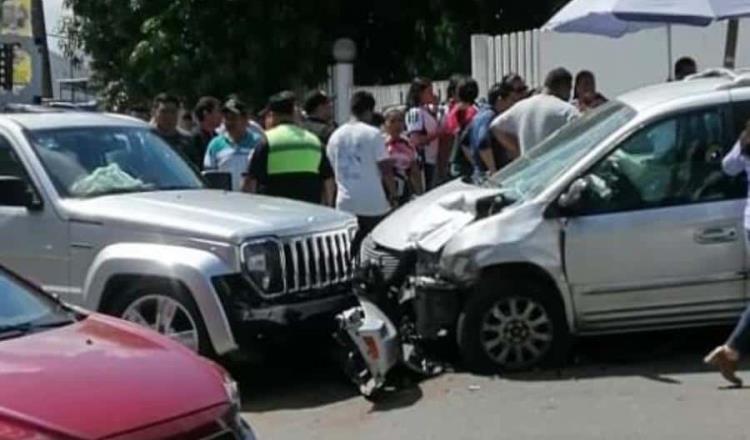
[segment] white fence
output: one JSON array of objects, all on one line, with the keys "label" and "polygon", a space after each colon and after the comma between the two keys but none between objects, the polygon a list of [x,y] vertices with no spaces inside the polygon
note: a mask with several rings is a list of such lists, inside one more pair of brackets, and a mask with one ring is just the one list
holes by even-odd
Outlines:
[{"label": "white fence", "polygon": [[[605,95],[616,96],[626,91],[646,85],[664,81],[669,77],[670,63],[668,59],[667,35],[666,27],[643,31],[617,39],[581,34],[565,34],[535,30],[498,36],[472,35],[472,74],[477,80],[483,93],[507,73],[515,72],[524,76],[529,84],[535,86],[541,85],[547,72],[558,66],[566,67],[573,73],[585,69],[593,71],[597,77],[598,87]],[[672,26],[674,61],[683,56],[690,56],[697,61],[700,69],[721,66],[723,60],[726,30],[726,23],[722,22],[706,28]],[[738,67],[750,66],[750,39],[742,37],[750,34],[750,18],[740,22],[740,35],[736,61]]]}]

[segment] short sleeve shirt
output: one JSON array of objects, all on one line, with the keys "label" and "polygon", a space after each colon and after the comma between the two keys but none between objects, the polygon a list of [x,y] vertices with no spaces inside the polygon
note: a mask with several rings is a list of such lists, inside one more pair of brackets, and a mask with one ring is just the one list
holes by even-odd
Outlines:
[{"label": "short sleeve shirt", "polygon": [[492,127],[514,135],[518,138],[522,154],[527,153],[538,145],[549,136],[569,122],[579,116],[580,112],[572,105],[554,96],[547,94],[539,94],[518,103],[495,119],[492,123]]},{"label": "short sleeve shirt", "polygon": [[337,208],[358,216],[370,216],[374,217],[386,215],[390,209],[383,187],[379,163],[389,159],[385,144],[385,140],[379,130],[359,121],[354,121],[343,125],[334,132],[329,141],[327,149],[327,153],[334,171],[338,190],[337,197]]},{"label": "short sleeve shirt", "polygon": [[462,132],[464,128],[468,126],[477,114],[478,110],[475,105],[463,108],[456,104],[447,115],[445,120],[444,127],[445,133],[451,136],[457,136]]},{"label": "short sleeve shirt", "polygon": [[247,130],[244,137],[236,143],[229,137],[228,133],[224,132],[216,137],[209,143],[204,160],[204,169],[225,172],[231,174],[232,180],[232,190],[237,191],[241,190],[243,176],[247,170],[250,158],[255,148],[263,141],[262,137],[252,130]]},{"label": "short sleeve shirt", "polygon": [[[413,108],[408,111],[406,117],[407,134],[421,133],[427,135],[438,132],[440,128],[438,120],[430,111],[426,106],[417,108]],[[435,138],[434,140],[424,147],[425,163],[432,165],[437,164],[439,147],[439,138]]]},{"label": "short sleeve shirt", "polygon": [[410,143],[408,139],[403,136],[393,137],[388,136],[386,139],[386,146],[389,156],[393,161],[396,171],[403,176],[407,175],[408,171],[410,170],[417,159],[417,153],[415,148]]},{"label": "short sleeve shirt", "polygon": [[268,175],[268,156],[269,150],[267,142],[263,142],[257,147],[252,156],[247,172],[248,177],[257,180],[260,194],[276,197],[280,197],[317,204],[322,203],[323,182],[334,177],[332,168],[324,150],[322,152],[318,173],[291,173]]}]

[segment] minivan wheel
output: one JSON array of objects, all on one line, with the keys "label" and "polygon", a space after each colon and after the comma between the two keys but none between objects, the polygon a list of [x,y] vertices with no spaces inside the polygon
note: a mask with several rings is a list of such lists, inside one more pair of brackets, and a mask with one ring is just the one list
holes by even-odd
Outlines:
[{"label": "minivan wheel", "polygon": [[564,361],[571,340],[563,307],[556,295],[538,284],[527,280],[510,280],[492,275],[480,285],[475,295],[469,299],[459,318],[457,333],[459,349],[466,367],[473,371],[483,373],[526,370],[534,367],[555,365]]},{"label": "minivan wheel", "polygon": [[149,328],[171,339],[200,354],[210,355],[212,351],[203,320],[193,300],[185,289],[176,284],[164,281],[149,281],[136,282],[120,296],[112,308],[112,314],[117,317]]}]

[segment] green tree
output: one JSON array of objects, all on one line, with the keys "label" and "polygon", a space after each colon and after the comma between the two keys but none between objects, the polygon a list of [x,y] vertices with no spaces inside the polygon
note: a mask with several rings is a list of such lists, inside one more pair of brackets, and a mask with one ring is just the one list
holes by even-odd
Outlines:
[{"label": "green tree", "polygon": [[357,41],[359,53],[355,68],[357,82],[368,84],[402,82],[415,75],[443,78],[454,72],[468,71],[470,58],[469,36],[474,32],[497,33],[540,25],[563,0],[535,0],[533,11],[523,2],[504,0],[382,0],[368,3],[346,0],[65,0],[75,15],[64,24],[69,52],[83,51],[89,55],[95,83],[110,102],[144,100],[161,91],[170,91],[191,100],[204,94],[220,96],[239,91],[252,102],[261,103],[269,94],[282,89],[314,86],[325,80],[328,66],[331,62],[330,49],[336,38],[347,36]]}]

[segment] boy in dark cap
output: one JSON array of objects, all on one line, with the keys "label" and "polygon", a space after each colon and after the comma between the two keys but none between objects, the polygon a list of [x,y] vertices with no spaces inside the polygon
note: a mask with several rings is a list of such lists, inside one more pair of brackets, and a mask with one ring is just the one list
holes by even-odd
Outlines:
[{"label": "boy in dark cap", "polygon": [[327,145],[329,138],[336,129],[336,125],[334,121],[334,109],[332,100],[324,91],[316,90],[307,95],[304,105],[304,109],[306,117],[302,125],[304,128],[318,136],[323,146]]}]

